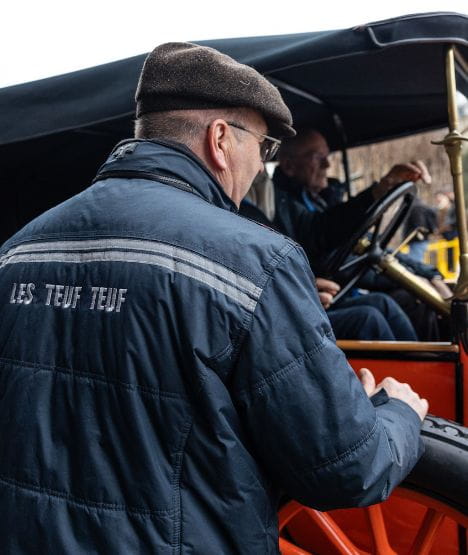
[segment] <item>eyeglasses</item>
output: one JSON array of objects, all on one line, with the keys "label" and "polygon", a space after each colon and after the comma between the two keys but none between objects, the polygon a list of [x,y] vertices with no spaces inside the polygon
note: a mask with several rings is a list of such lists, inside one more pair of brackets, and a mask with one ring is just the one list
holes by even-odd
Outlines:
[{"label": "eyeglasses", "polygon": [[235,128],[242,130],[255,136],[263,138],[263,141],[260,142],[260,154],[262,162],[267,162],[272,160],[277,152],[281,144],[281,140],[261,133],[250,130],[234,122],[225,122],[229,125]]}]

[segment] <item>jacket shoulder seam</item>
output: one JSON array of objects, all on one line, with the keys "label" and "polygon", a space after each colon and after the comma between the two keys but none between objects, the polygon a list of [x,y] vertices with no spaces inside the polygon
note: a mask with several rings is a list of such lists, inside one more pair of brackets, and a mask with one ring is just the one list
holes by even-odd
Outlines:
[{"label": "jacket shoulder seam", "polygon": [[295,244],[290,239],[286,238],[286,242],[271,258],[268,263],[267,267],[263,273],[258,286],[261,291],[256,303],[255,308],[252,312],[245,312],[244,316],[241,320],[241,323],[239,331],[232,341],[232,352],[233,360],[235,361],[242,347],[243,342],[252,325],[255,314],[260,303],[264,291],[276,268],[279,264],[288,254],[291,250],[295,248]]}]

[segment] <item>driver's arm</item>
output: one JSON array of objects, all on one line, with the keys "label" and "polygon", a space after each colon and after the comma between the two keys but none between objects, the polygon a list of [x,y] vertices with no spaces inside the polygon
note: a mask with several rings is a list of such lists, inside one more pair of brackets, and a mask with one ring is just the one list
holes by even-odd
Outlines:
[{"label": "driver's arm", "polygon": [[276,189],[275,195],[276,207],[275,223],[281,232],[296,240],[304,249],[313,268],[318,268],[317,262],[348,240],[361,224],[367,209],[390,190],[402,182],[422,180],[426,183],[431,183],[431,177],[424,163],[419,161],[394,165],[381,180],[346,202],[335,206],[322,213],[316,212],[310,212],[301,204],[293,200],[286,192]]},{"label": "driver's arm", "polygon": [[381,178],[379,182],[373,185],[372,190],[373,196],[375,200],[379,200],[382,197],[389,191],[399,184],[407,181],[411,181],[415,182],[421,180],[427,184],[431,184],[431,176],[424,162],[420,160],[394,165],[388,173]]},{"label": "driver's arm", "polygon": [[336,344],[329,322],[320,304],[307,261],[301,249],[293,244],[288,253],[280,259],[263,291],[242,345],[231,377],[230,388],[244,428],[251,437],[251,446],[275,485],[302,503],[324,510],[333,508],[373,504],[386,498],[411,469],[421,453],[419,433],[421,421],[417,413],[404,401],[380,396],[376,407],[372,402]]},{"label": "driver's arm", "polygon": [[326,255],[332,250],[344,243],[361,224],[365,213],[374,200],[371,187],[345,203],[337,205],[323,213],[317,212],[309,212],[303,205],[296,201],[287,193],[280,190],[276,190],[276,208],[275,223],[279,231],[297,241],[304,249],[311,263]]}]

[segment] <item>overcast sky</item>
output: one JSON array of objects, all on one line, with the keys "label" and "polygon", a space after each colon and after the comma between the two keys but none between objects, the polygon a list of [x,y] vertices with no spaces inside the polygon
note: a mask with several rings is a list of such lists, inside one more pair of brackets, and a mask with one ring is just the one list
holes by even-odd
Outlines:
[{"label": "overcast sky", "polygon": [[408,0],[374,1],[312,0],[287,0],[283,2],[260,0],[191,0],[82,0],[78,2],[47,0],[3,1],[1,12],[0,50],[2,58],[0,76],[0,87],[51,76],[147,52],[158,44],[168,41],[213,39],[229,37],[291,33],[343,28],[404,14],[435,11],[452,11],[468,14],[468,0]]}]

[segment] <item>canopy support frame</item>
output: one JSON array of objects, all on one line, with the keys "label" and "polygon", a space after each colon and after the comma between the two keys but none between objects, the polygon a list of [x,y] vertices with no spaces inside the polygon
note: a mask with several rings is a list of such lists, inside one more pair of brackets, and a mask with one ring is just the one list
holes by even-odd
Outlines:
[{"label": "canopy support frame", "polygon": [[466,219],[466,210],[463,179],[462,150],[462,141],[468,141],[468,137],[462,135],[458,130],[459,124],[456,96],[455,45],[449,45],[446,52],[445,63],[445,68],[447,87],[447,92],[449,132],[441,141],[432,141],[433,144],[444,146],[450,162],[450,166],[453,182],[458,233],[460,248],[460,274],[454,290],[454,298],[461,300],[468,300],[468,235]]}]

